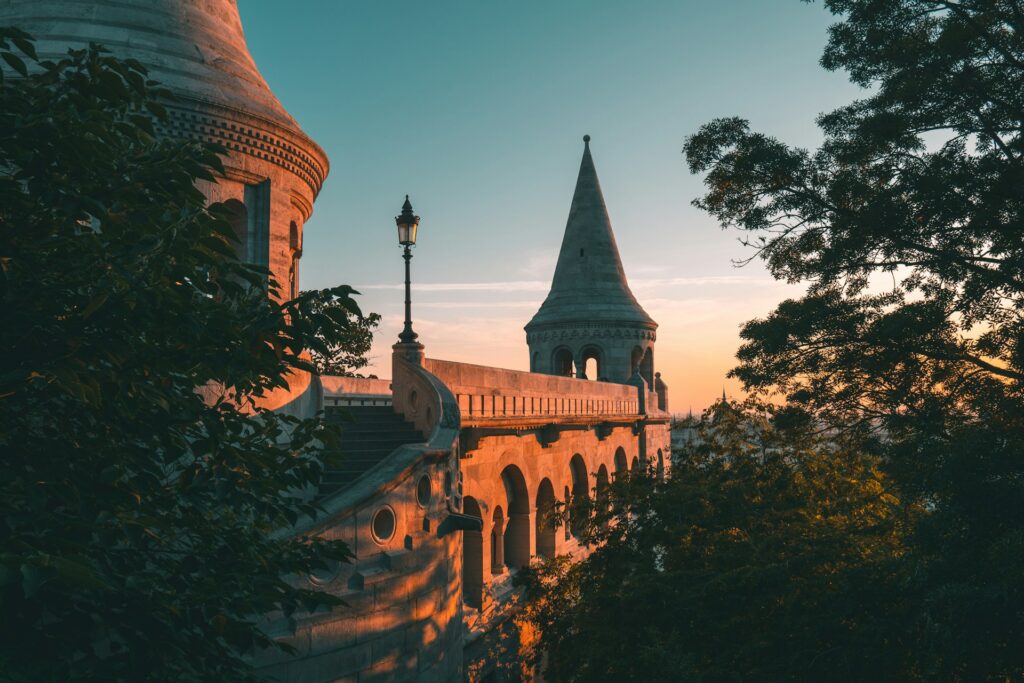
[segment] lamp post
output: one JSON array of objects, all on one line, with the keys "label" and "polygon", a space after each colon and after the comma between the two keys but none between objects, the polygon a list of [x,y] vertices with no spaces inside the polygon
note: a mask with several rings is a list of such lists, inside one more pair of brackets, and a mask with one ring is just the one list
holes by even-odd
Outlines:
[{"label": "lamp post", "polygon": [[418,225],[420,218],[414,214],[407,194],[400,215],[395,218],[398,231],[399,244],[404,247],[405,273],[405,317],[404,328],[399,337],[401,344],[411,344],[416,343],[418,335],[412,330],[411,311],[411,296],[410,263],[412,257],[411,248],[416,242]]}]

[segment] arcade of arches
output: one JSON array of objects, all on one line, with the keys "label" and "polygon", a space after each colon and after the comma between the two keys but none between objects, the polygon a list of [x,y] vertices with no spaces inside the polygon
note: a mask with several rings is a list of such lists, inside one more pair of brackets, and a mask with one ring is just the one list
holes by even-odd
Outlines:
[{"label": "arcade of arches", "polygon": [[465,532],[462,549],[464,604],[475,609],[484,609],[493,601],[496,587],[503,584],[517,568],[526,566],[535,559],[576,552],[579,546],[575,524],[562,525],[552,512],[556,505],[571,498],[584,504],[572,506],[574,511],[607,504],[607,489],[613,479],[627,472],[637,473],[645,464],[660,474],[667,468],[662,448],[644,454],[644,434],[635,435],[629,426],[617,427],[605,439],[599,439],[593,430],[566,430],[556,442],[545,447],[532,437],[500,436],[482,438],[474,449],[464,453],[460,462],[464,491],[463,513],[482,519],[483,530]]}]

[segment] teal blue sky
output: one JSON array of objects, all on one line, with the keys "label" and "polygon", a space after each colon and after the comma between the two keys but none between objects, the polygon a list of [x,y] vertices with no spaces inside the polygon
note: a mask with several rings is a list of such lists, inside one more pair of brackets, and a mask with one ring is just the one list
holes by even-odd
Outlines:
[{"label": "teal blue sky", "polygon": [[528,359],[522,327],[543,299],[553,271],[586,133],[593,137],[592,148],[627,274],[637,298],[660,324],[656,362],[671,387],[673,410],[702,409],[726,386],[735,394],[739,387],[723,377],[733,363],[740,324],[798,291],[772,281],[757,263],[737,270],[731,262],[747,255],[734,232],[723,232],[714,220],[689,204],[701,191],[701,179],[688,174],[681,151],[685,137],[716,116],[743,116],[757,129],[797,145],[812,147],[820,140],[814,117],[858,95],[843,73],[828,73],[817,64],[833,17],[819,4],[788,0],[619,1],[416,2],[395,0],[239,1],[251,54],[278,98],[330,157],[331,171],[306,228],[301,276],[304,289],[346,283],[362,288],[364,308],[385,315],[373,355],[377,373],[388,376],[388,348],[400,326],[402,264],[392,222],[407,192],[423,222],[414,260],[414,318],[429,356],[524,369]]}]

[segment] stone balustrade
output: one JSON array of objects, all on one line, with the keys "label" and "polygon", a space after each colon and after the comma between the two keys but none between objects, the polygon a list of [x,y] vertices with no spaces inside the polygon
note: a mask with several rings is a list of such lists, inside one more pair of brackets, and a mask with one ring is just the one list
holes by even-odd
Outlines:
[{"label": "stone balustrade", "polygon": [[641,414],[636,387],[620,384],[601,382],[482,366],[427,358],[423,367],[438,378],[456,396],[463,424],[490,419],[529,418],[566,418],[620,416]]}]

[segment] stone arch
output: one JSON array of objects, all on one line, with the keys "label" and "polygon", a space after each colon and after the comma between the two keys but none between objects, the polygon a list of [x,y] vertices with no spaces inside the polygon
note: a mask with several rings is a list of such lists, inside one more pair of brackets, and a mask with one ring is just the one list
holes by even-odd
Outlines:
[{"label": "stone arch", "polygon": [[244,203],[235,199],[224,201],[223,206],[227,214],[226,218],[237,241],[234,245],[235,253],[239,261],[246,262],[250,261],[249,250],[249,221],[248,210]]},{"label": "stone arch", "polygon": [[491,557],[491,574],[501,574],[504,570],[504,515],[501,506],[496,506],[492,515],[492,524],[490,537]]},{"label": "stone arch", "polygon": [[595,476],[596,482],[595,490],[596,494],[596,504],[598,509],[603,511],[607,509],[609,502],[609,475],[607,467],[603,464],[601,464]]},{"label": "stone arch", "polygon": [[643,349],[639,346],[635,346],[631,353],[631,361],[630,370],[631,374],[638,372],[644,355]]},{"label": "stone arch", "polygon": [[504,561],[511,569],[529,566],[530,556],[530,504],[525,479],[519,467],[515,465],[508,465],[501,471],[501,479],[506,493],[508,520],[503,539],[504,549]]},{"label": "stone arch", "polygon": [[570,349],[564,346],[555,349],[552,354],[552,374],[560,376],[573,377],[573,355]]},{"label": "stone arch", "polygon": [[579,519],[577,515],[584,513],[589,507],[589,477],[585,463],[581,455],[577,453],[572,456],[569,464],[572,486],[571,494],[575,509],[570,512],[570,530],[573,536],[579,536],[582,530],[584,519]]},{"label": "stone arch", "polygon": [[[467,530],[463,532],[463,595],[465,603],[473,608],[480,609],[482,602],[483,580],[483,537],[481,531]],[[463,498],[463,510],[464,514],[482,519],[481,507],[471,495]]]},{"label": "stone arch", "polygon": [[[604,355],[601,348],[593,344],[589,344],[580,349],[579,360],[577,371],[577,377],[584,379],[591,379],[593,380],[604,379],[605,364],[604,363]],[[593,361],[593,370],[590,370],[589,361]]]},{"label": "stone arch", "polygon": [[628,472],[627,457],[624,448],[620,447],[616,449],[614,456],[614,475],[617,479]]},{"label": "stone arch", "polygon": [[664,458],[662,449],[657,449],[657,457],[656,472],[658,481],[664,481]]},{"label": "stone arch", "polygon": [[555,554],[556,530],[557,525],[554,516],[554,511],[556,500],[553,486],[550,479],[544,478],[538,487],[536,498],[536,555],[549,559],[553,558]]}]

